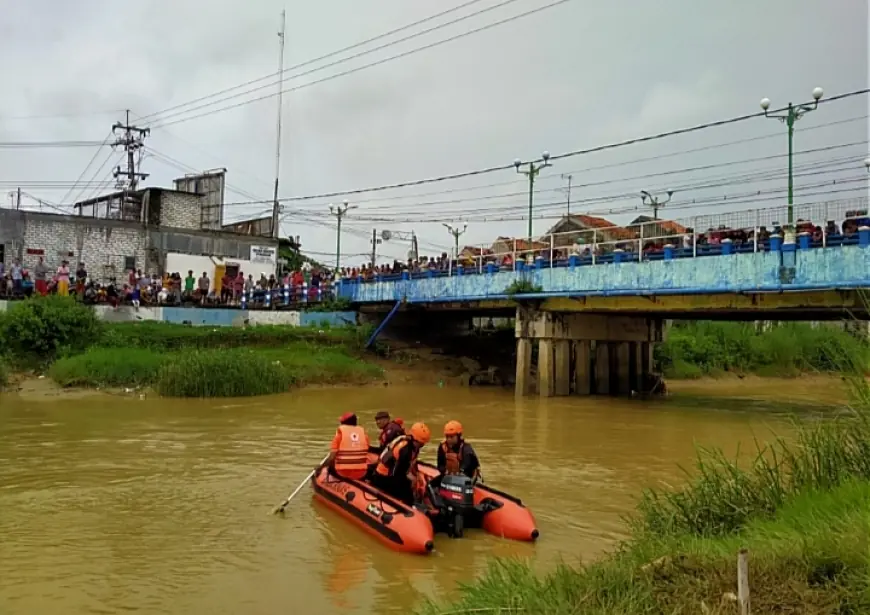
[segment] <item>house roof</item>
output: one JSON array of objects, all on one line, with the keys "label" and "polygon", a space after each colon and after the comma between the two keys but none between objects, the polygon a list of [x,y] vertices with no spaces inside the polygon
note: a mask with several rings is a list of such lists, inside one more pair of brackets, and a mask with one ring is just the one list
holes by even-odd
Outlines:
[{"label": "house roof", "polygon": [[642,215],[635,218],[629,226],[637,226],[654,223],[665,232],[675,234],[679,234],[687,232],[687,228],[675,221],[671,220],[658,220],[646,215]]},{"label": "house roof", "polygon": [[465,246],[460,253],[470,253],[474,255],[482,255],[491,254],[492,250],[488,248],[483,248],[475,246]]},{"label": "house roof", "polygon": [[560,219],[546,234],[553,234],[567,231],[561,230],[568,223],[590,230],[606,230],[609,235],[618,239],[630,239],[634,237],[634,233],[629,230],[619,226],[605,218],[583,214],[570,214]]},{"label": "house roof", "polygon": [[500,237],[497,238],[496,242],[502,242],[512,244],[515,240],[516,244],[516,249],[521,251],[526,250],[540,250],[549,248],[549,242],[537,241],[532,241],[531,243],[526,239],[520,238]]}]

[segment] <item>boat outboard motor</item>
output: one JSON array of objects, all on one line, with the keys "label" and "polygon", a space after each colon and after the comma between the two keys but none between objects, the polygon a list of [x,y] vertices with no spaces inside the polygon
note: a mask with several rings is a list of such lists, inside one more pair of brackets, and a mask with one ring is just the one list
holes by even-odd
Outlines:
[{"label": "boat outboard motor", "polygon": [[471,478],[461,475],[442,475],[437,487],[438,503],[442,514],[446,517],[448,533],[451,537],[458,538],[463,536],[465,516],[474,510],[474,484]]}]

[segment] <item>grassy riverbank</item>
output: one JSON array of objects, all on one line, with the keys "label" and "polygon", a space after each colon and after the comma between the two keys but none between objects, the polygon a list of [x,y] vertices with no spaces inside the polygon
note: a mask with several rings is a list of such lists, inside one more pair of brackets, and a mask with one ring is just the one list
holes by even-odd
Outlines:
[{"label": "grassy riverbank", "polygon": [[631,537],[605,559],[579,567],[564,565],[542,578],[521,561],[498,561],[481,578],[460,589],[455,600],[449,605],[431,604],[421,609],[426,615],[486,613],[534,615],[738,613],[735,602],[737,552],[748,548],[753,613],[870,613],[870,523],[866,522],[870,503],[870,390],[863,375],[846,376],[856,400],[856,411],[836,419],[799,425],[794,441],[781,440],[759,449],[751,464],[738,466],[716,451],[702,451],[689,483],[677,490],[647,490],[630,521]]},{"label": "grassy riverbank", "polygon": [[701,321],[676,323],[669,329],[666,341],[656,347],[656,359],[666,378],[687,379],[721,375],[726,373],[753,374],[764,377],[794,377],[807,372],[837,372],[857,369],[870,371],[870,345],[838,328],[823,326],[815,328],[805,323],[779,323],[767,329],[760,329],[753,323]]},{"label": "grassy riverbank", "polygon": [[228,397],[280,393],[296,386],[328,384],[354,384],[370,382],[383,377],[383,369],[362,359],[362,349],[370,331],[362,328],[305,328],[286,326],[260,326],[240,328],[193,327],[159,322],[105,323],[98,320],[91,309],[64,298],[47,298],[14,304],[0,316],[0,348],[6,348],[6,357],[0,357],[0,384],[5,373],[1,365],[7,364],[19,370],[45,371],[49,377],[63,387],[116,388],[150,388],[162,395],[182,397]]}]

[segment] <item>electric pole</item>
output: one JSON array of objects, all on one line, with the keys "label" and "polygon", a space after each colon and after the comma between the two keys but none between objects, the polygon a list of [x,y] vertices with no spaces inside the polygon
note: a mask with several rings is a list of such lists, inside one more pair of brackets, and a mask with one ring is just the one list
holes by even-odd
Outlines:
[{"label": "electric pole", "polygon": [[150,128],[139,128],[130,124],[130,111],[126,110],[126,123],[116,122],[112,128],[112,132],[122,131],[113,144],[113,146],[123,146],[127,155],[126,168],[122,170],[119,165],[113,172],[113,176],[120,182],[120,176],[127,178],[119,187],[129,192],[135,191],[138,185],[139,180],[147,178],[149,174],[137,171],[136,154],[139,153],[139,161],[141,165],[141,153],[144,143],[144,138],[150,135]]},{"label": "electric pole", "polygon": [[653,219],[658,221],[658,212],[660,208],[665,206],[670,201],[674,191],[672,190],[667,191],[667,198],[662,201],[659,197],[654,197],[648,192],[642,189],[641,193],[642,203],[653,208]]},{"label": "electric pole", "polygon": [[376,249],[378,241],[377,236],[377,229],[373,228],[372,233],[372,237],[371,242],[372,246],[371,259],[372,266],[374,267],[376,262],[376,257],[377,251]]},{"label": "electric pole", "polygon": [[16,201],[16,210],[20,210],[21,204],[21,199],[22,193],[20,187],[19,187],[16,192],[17,192]]},{"label": "electric pole", "polygon": [[272,227],[273,238],[277,239],[279,236],[279,219],[280,205],[278,196],[280,169],[280,162],[282,139],[282,123],[284,60],[286,19],[286,11],[282,10],[281,15],[281,28],[278,33],[279,41],[279,75],[278,88],[277,121],[276,151],[274,189],[273,198]]},{"label": "electric pole", "polygon": [[550,156],[549,152],[545,151],[542,155],[542,162],[537,165],[534,161],[527,163],[529,170],[521,170],[521,167],[524,163],[519,159],[514,160],[514,166],[517,172],[526,175],[529,180],[529,206],[528,237],[530,243],[532,241],[533,229],[533,209],[534,187],[535,179],[542,169],[553,165],[549,162]]},{"label": "electric pole", "polygon": [[346,199],[341,206],[329,205],[330,214],[334,215],[337,219],[336,255],[336,271],[340,270],[341,238],[341,226],[343,217],[345,216],[348,210],[356,208],[356,205],[349,205]]},{"label": "electric pole", "polygon": [[567,187],[562,189],[566,193],[567,199],[567,213],[566,215],[570,216],[571,193],[572,185],[572,174],[562,174],[561,177],[563,180],[567,179]]},{"label": "electric pole", "polygon": [[454,258],[458,260],[459,252],[459,237],[466,232],[467,228],[467,224],[464,224],[462,230],[455,228],[448,224],[443,223],[443,225],[453,237],[455,246]]}]

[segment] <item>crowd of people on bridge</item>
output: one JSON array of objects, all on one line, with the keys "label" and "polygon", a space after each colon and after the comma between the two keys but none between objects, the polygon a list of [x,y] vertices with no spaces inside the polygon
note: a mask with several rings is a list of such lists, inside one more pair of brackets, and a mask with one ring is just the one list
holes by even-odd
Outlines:
[{"label": "crowd of people on bridge", "polygon": [[[422,500],[425,484],[418,470],[417,463],[420,451],[431,439],[430,429],[424,422],[417,422],[406,429],[402,418],[391,418],[388,412],[380,411],[374,416],[379,432],[377,444],[373,446],[364,427],[360,426],[356,414],[348,412],[339,418],[339,426],[331,443],[329,455],[315,470],[315,474],[324,467],[337,476],[348,479],[366,481],[383,492],[409,505]],[[437,468],[441,475],[462,474],[476,481],[481,481],[480,462],[472,446],[465,440],[461,423],[453,419],[445,424],[443,431],[444,439],[439,445],[437,456]],[[371,463],[370,456],[376,455]]]},{"label": "crowd of people on bridge", "polygon": [[[626,260],[650,259],[661,258],[668,244],[676,249],[679,256],[691,251],[701,255],[721,253],[723,243],[730,242],[734,251],[754,250],[756,241],[760,250],[768,249],[773,236],[784,236],[785,228],[776,222],[769,228],[765,225],[747,228],[729,228],[723,225],[696,233],[694,228],[685,228],[675,223],[660,223],[674,232],[644,239],[639,232],[618,226],[620,238],[591,244],[551,245],[549,240],[529,243],[526,239],[511,240],[517,248],[497,253],[492,250],[467,248],[455,258],[445,252],[436,257],[424,256],[404,262],[395,260],[390,264],[365,263],[357,267],[342,268],[339,273],[342,279],[370,281],[377,279],[393,279],[407,272],[412,278],[431,273],[445,275],[462,266],[465,272],[472,274],[486,269],[487,264],[492,263],[500,270],[512,270],[515,266],[514,258],[530,263],[540,258],[547,264],[566,265],[571,255],[579,256],[583,265],[599,258],[604,262],[618,250],[626,254]],[[808,220],[798,219],[795,225],[795,234],[808,234],[812,247],[856,242],[859,228],[870,225],[866,210],[849,212],[841,225],[830,219],[822,226]],[[614,229],[603,229],[600,237],[610,237],[605,231]]]}]

